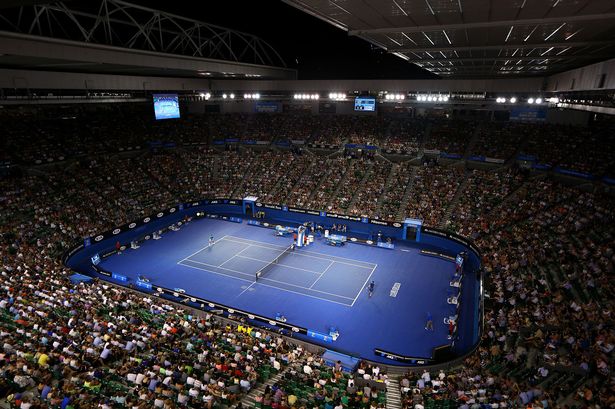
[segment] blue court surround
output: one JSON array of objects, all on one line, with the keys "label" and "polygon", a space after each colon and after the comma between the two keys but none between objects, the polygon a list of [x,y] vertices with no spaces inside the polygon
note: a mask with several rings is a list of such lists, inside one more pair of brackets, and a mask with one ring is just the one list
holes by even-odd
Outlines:
[{"label": "blue court surround", "polygon": [[[340,332],[337,340],[330,342],[321,341],[299,334],[295,336],[347,354],[389,364],[397,363],[373,352],[375,348],[401,355],[425,359],[428,364],[436,347],[452,344],[448,337],[448,326],[442,322],[455,309],[445,301],[451,290],[449,283],[455,268],[454,263],[448,259],[420,254],[420,250],[427,249],[453,255],[465,248],[456,243],[447,246],[448,240],[424,232],[421,243],[398,240],[394,250],[350,243],[342,247],[327,246],[322,238],[305,248],[298,248],[285,256],[255,283],[254,274],[281,254],[291,244],[292,238],[278,236],[270,229],[222,220],[202,218],[183,225],[179,231],[167,231],[160,240],[145,240],[137,250],[127,249],[104,258],[99,267],[104,270],[128,277],[128,284],[135,284],[139,275],[144,274],[153,285],[171,289],[182,288],[187,294],[260,316],[272,318],[281,312],[294,325],[325,334],[333,326]],[[453,349],[456,356],[470,351],[478,341],[480,305],[478,276],[470,270],[464,277],[458,336]],[[75,250],[66,260],[67,265],[80,272],[114,281],[94,271],[89,260],[90,255],[113,247],[116,238],[125,244],[133,232],[118,233],[115,237],[100,236],[92,239],[93,245]],[[158,224],[152,231],[181,219],[185,212],[159,216]],[[424,329],[428,311],[434,317],[434,332]],[[371,279],[376,282],[373,297],[368,297],[366,286]],[[395,283],[402,284],[395,298],[388,294]],[[211,234],[216,242],[211,246],[207,243]],[[147,234],[147,229],[140,229],[139,234]]]}]

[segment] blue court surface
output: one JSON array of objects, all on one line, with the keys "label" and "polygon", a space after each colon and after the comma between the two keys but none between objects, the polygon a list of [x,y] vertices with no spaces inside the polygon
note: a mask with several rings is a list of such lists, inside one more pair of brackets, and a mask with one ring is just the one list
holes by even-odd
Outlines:
[{"label": "blue court surface", "polygon": [[[332,326],[338,329],[339,337],[331,343],[322,343],[326,347],[371,360],[392,363],[388,359],[374,355],[374,348],[412,357],[431,358],[434,347],[450,344],[447,327],[442,320],[451,314],[451,306],[445,300],[450,294],[449,282],[455,265],[449,260],[420,254],[418,247],[399,245],[393,250],[351,243],[341,247],[330,247],[321,238],[306,247],[285,253],[293,239],[278,236],[270,229],[211,219],[199,219],[185,225],[178,231],[169,231],[159,240],[148,240],[138,249],[130,249],[103,260],[101,266],[106,270],[125,275],[133,282],[143,273],[154,286],[184,289],[188,294],[266,317],[274,317],[281,312],[291,324],[324,333]],[[424,330],[428,312],[434,317],[434,331]],[[376,281],[373,297],[368,297],[367,284]],[[394,297],[390,291],[397,282],[401,286]],[[208,245],[210,235],[214,236],[214,244]],[[256,272],[263,272],[259,279],[255,280]]]}]

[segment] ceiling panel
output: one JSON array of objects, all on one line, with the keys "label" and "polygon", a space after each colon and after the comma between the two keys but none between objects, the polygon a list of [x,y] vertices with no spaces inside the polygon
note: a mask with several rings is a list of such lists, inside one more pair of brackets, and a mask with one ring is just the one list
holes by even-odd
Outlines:
[{"label": "ceiling panel", "polygon": [[[316,13],[325,20],[343,22],[350,35],[355,35],[383,46],[387,51],[440,74],[448,76],[480,75],[496,77],[502,75],[541,75],[553,73],[606,59],[615,54],[615,1],[610,0],[357,0],[283,0],[297,8]],[[344,8],[343,17],[339,12]]]}]

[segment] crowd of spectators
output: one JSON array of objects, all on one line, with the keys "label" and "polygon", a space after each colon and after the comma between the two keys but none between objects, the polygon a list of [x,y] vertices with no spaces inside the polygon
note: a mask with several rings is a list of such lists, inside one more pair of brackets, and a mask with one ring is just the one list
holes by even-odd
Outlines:
[{"label": "crowd of spectators", "polygon": [[319,156],[311,158],[312,165],[302,170],[302,174],[300,178],[289,193],[286,200],[287,204],[298,207],[305,208],[311,206],[311,199],[318,193],[322,192],[322,187],[325,181],[329,179],[332,175],[338,171],[337,165],[340,163],[340,159],[327,159]]},{"label": "crowd of spectators", "polygon": [[21,408],[39,407],[162,408],[190,407],[199,408],[234,404],[253,387],[284,366],[303,356],[302,349],[288,344],[280,337],[255,330],[250,333],[238,331],[237,326],[222,322],[210,315],[194,316],[157,298],[148,297],[110,286],[102,282],[74,284],[68,279],[69,272],[46,253],[52,243],[40,238],[31,245],[16,238],[11,244],[3,243],[3,262],[0,280],[0,343],[2,343],[0,393]]},{"label": "crowd of spectators", "polygon": [[346,214],[349,213],[351,203],[357,194],[357,192],[362,190],[362,183],[371,170],[374,165],[374,162],[370,160],[360,159],[345,159],[349,162],[338,189],[334,193],[330,199],[326,210],[338,213]]},{"label": "crowd of spectators", "polygon": [[388,220],[396,220],[400,211],[400,207],[404,202],[405,195],[410,186],[410,181],[413,177],[413,173],[416,168],[416,166],[411,165],[410,162],[404,162],[393,165],[392,173],[389,178],[390,182],[387,188],[381,198],[380,209],[373,217]]},{"label": "crowd of spectators", "polygon": [[441,223],[463,179],[463,171],[454,166],[443,166],[436,163],[426,163],[416,169],[411,180],[408,188],[411,189],[409,193],[403,214],[408,217],[417,218],[423,220],[426,225],[437,226]]},{"label": "crowd of spectators", "polygon": [[507,122],[505,123],[483,123],[479,125],[477,140],[471,152],[471,156],[483,156],[488,158],[492,158],[506,160],[513,156],[519,149],[526,137],[526,133],[536,126],[524,124],[512,124]]},{"label": "crowd of spectators", "polygon": [[264,114],[260,114],[252,115],[247,122],[246,139],[250,139],[258,141],[265,141],[278,140],[282,141],[295,140],[306,141],[310,139],[318,123],[315,116],[305,114],[301,115],[297,114]]},{"label": "crowd of spectators", "polygon": [[309,356],[302,361],[297,360],[289,365],[289,369],[281,380],[268,387],[255,399],[255,403],[261,407],[271,407],[288,408],[299,407],[340,409],[349,407],[383,409],[386,403],[385,386],[388,382],[387,375],[377,366],[371,366],[361,361],[355,375],[344,372],[339,362],[333,367],[326,366],[323,360],[316,357]]},{"label": "crowd of spectators", "polygon": [[386,189],[388,180],[391,175],[393,164],[387,161],[373,161],[372,165],[369,169],[369,173],[362,183],[355,185],[355,191],[352,205],[347,212],[353,215],[358,215],[366,217],[373,216],[377,217],[379,204],[383,194]]},{"label": "crowd of spectators", "polygon": [[[250,194],[291,205],[397,219],[399,215],[422,218],[429,227],[439,225],[472,238],[482,252],[487,297],[484,311],[485,333],[479,349],[464,362],[463,368],[430,374],[410,372],[400,380],[404,408],[445,407],[557,407],[565,402],[587,407],[613,407],[615,392],[612,369],[615,332],[613,325],[615,253],[613,197],[598,189],[582,190],[559,183],[546,175],[535,175],[512,168],[468,171],[456,165],[392,163],[373,159],[353,159],[296,153],[272,148],[228,151],[204,146],[174,147],[121,154],[89,145],[91,138],[54,140],[56,134],[48,133],[28,139],[35,146],[39,136],[52,153],[66,153],[65,143],[77,144],[64,164],[53,167],[24,167],[20,173],[0,178],[0,345],[0,393],[4,397],[11,395],[23,408],[64,406],[83,407],[212,407],[220,403],[232,406],[271,373],[288,368],[282,381],[262,394],[262,403],[286,407],[382,407],[382,394],[350,385],[351,377],[324,367],[319,359],[273,335],[246,335],[210,316],[193,316],[156,298],[148,298],[101,283],[73,284],[68,279],[69,272],[59,262],[60,254],[76,241],[183,201],[212,196],[241,198]],[[38,156],[37,151],[15,132],[7,146],[25,163]],[[552,162],[574,166],[570,150],[578,146],[566,143],[554,150]],[[530,152],[544,158],[548,153],[545,145],[531,144]],[[240,125],[216,125],[228,135],[238,135]],[[387,377],[364,366],[362,375],[369,373],[388,385]],[[191,129],[185,141],[201,138],[199,129]],[[448,149],[448,138],[436,137],[440,149]],[[606,164],[598,164],[586,170],[606,169]],[[78,130],[68,127],[61,132],[73,135]],[[591,162],[580,156],[578,167]],[[536,135],[526,132],[527,141],[536,140]],[[175,125],[162,133],[172,135]]]},{"label": "crowd of spectators", "polygon": [[387,128],[387,135],[383,142],[378,145],[386,152],[400,152],[407,155],[415,156],[419,152],[420,142],[424,134],[425,122],[418,120],[393,117],[385,120]]},{"label": "crowd of spectators", "polygon": [[522,185],[524,180],[523,173],[516,169],[508,169],[501,171],[486,171],[472,170],[467,177],[463,189],[459,192],[458,201],[451,215],[450,219],[446,221],[450,228],[466,236],[473,236],[474,231],[482,227],[487,222],[484,218],[490,214],[498,204],[512,192]]},{"label": "crowd of spectators", "polygon": [[558,166],[563,168],[580,172],[590,173],[601,176],[612,162],[612,153],[615,146],[615,141],[609,127],[583,127],[568,125],[543,124],[538,126],[525,126],[527,138],[520,151],[524,154],[534,156],[539,163],[548,165],[552,167]]},{"label": "crowd of spectators", "polygon": [[469,142],[475,131],[476,127],[475,123],[458,120],[440,120],[433,123],[431,129],[429,137],[425,142],[425,150],[436,150],[450,154],[463,155]]}]

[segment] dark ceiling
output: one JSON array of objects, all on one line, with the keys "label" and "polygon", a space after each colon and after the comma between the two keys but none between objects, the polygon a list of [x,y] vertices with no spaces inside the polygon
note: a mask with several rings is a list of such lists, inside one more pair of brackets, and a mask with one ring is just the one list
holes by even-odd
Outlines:
[{"label": "dark ceiling", "polygon": [[283,0],[295,7],[373,44],[400,58],[441,76],[470,77],[494,77],[550,74],[610,58],[615,54],[615,1],[610,0],[379,0]]}]

